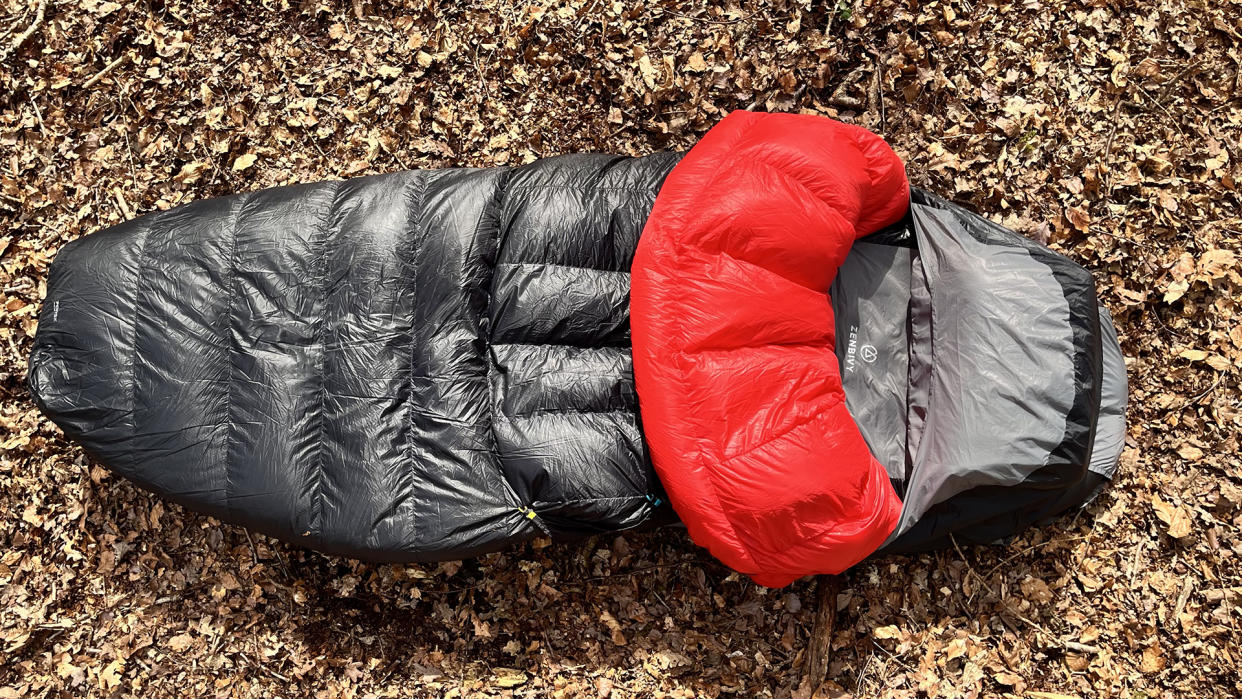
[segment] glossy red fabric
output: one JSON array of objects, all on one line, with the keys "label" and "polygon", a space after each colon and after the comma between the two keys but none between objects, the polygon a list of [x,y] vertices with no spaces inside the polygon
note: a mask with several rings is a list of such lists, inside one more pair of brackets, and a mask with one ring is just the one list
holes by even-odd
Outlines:
[{"label": "glossy red fabric", "polygon": [[902,162],[882,139],[868,131],[819,116],[734,112],[712,129],[673,170],[662,187],[642,235],[632,269],[631,312],[634,366],[644,430],[655,466],[675,508],[693,539],[723,562],[766,586],[783,586],[807,574],[839,573],[872,553],[895,527],[901,506],[882,466],[873,458],[846,406],[834,345],[834,320],[827,291],[854,240],[900,219],[908,208],[909,191]]}]

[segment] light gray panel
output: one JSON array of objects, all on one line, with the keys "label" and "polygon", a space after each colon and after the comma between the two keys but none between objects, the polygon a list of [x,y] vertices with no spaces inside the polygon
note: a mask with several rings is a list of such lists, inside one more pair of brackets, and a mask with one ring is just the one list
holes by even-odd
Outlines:
[{"label": "light gray panel", "polygon": [[910,296],[910,275],[912,251],[905,247],[861,242],[855,244],[839,271],[830,291],[835,316],[836,348],[848,408],[873,454],[886,469],[891,479],[904,481],[906,468],[906,425],[908,373],[909,369],[907,308]]},{"label": "light gray panel", "polygon": [[[901,521],[895,535],[910,527],[933,505],[977,486],[1018,484],[1047,463],[1049,455],[1063,440],[1067,418],[1076,394],[1068,302],[1050,270],[1021,247],[981,242],[964,229],[950,212],[914,204],[912,212],[918,244],[915,278],[924,277],[930,305],[930,337],[917,336],[912,355],[930,357],[930,371],[912,370],[913,379],[927,384],[911,386],[911,395],[926,396],[925,423],[920,433],[912,435],[913,462]],[[918,344],[930,342],[930,351]]]},{"label": "light gray panel", "polygon": [[1100,307],[1100,320],[1102,355],[1101,400],[1094,445],[1089,470],[1110,479],[1114,476],[1125,439],[1125,419],[1128,391],[1125,363],[1118,342],[1115,328],[1110,314],[1105,308]]}]

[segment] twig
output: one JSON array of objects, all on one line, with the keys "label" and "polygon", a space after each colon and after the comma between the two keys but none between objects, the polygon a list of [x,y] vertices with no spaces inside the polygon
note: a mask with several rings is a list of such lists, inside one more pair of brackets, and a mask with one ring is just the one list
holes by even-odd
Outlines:
[{"label": "twig", "polygon": [[1203,595],[1206,600],[1210,602],[1218,602],[1227,601],[1233,597],[1237,597],[1242,598],[1242,586],[1213,588],[1203,590]]},{"label": "twig", "polygon": [[129,219],[133,218],[133,213],[119,188],[114,188],[112,191],[119,209],[125,219]]},{"label": "twig", "polygon": [[1212,384],[1205,390],[1193,397],[1176,406],[1171,406],[1164,410],[1164,414],[1174,411],[1180,411],[1194,405],[1213,392],[1219,387],[1226,375],[1224,373],[1220,373]]},{"label": "twig", "polygon": [[995,573],[1010,562],[1022,556],[1035,550],[1058,542],[1069,543],[1086,539],[1085,535],[1066,539],[1051,539],[1029,546],[1022,550],[1006,558],[992,568],[982,577],[989,578]]},{"label": "twig", "polygon": [[[1036,630],[1038,640],[1038,634],[1043,634],[1043,636],[1050,639],[1053,638],[1052,634],[1045,628],[1041,625],[1019,614],[1017,614],[1011,611],[1009,614]],[[1000,616],[1003,619],[1006,613],[1002,612]]]},{"label": "twig", "polygon": [[253,564],[257,567],[260,563],[260,560],[258,556],[254,542],[248,529],[243,528],[242,530],[245,535],[248,542]]},{"label": "twig", "polygon": [[33,21],[25,31],[17,37],[3,53],[0,53],[0,62],[7,61],[9,57],[18,51],[21,47],[40,27],[43,23],[45,19],[48,0],[40,0],[35,12],[35,17]]},{"label": "twig", "polygon": [[[977,580],[981,589],[987,589],[987,582],[982,578],[971,563],[966,558],[963,552],[956,541],[955,535],[950,534],[950,539],[954,548],[962,561],[967,567],[968,572]],[[974,594],[969,595],[968,600],[973,600]]]},{"label": "twig", "polygon": [[772,91],[769,90],[756,97],[745,109],[745,111],[755,111],[761,104],[765,104],[767,100],[770,96]]},{"label": "twig", "polygon": [[869,654],[865,660],[863,666],[855,683],[855,694],[859,693],[865,680],[875,654]]},{"label": "twig", "polygon": [[817,602],[816,613],[808,645],[803,673],[802,686],[813,694],[825,681],[829,668],[836,615],[837,598],[841,585],[841,577],[834,575],[823,575],[818,577]]},{"label": "twig", "polygon": [[1202,62],[1202,58],[1193,62],[1178,74],[1167,80],[1162,85],[1162,89],[1154,99],[1157,103],[1161,103],[1167,98],[1173,87],[1198,67]]},{"label": "twig", "polygon": [[697,559],[688,559],[670,563],[656,564],[649,565],[605,575],[589,577],[581,582],[592,582],[612,579],[641,574],[655,570],[674,568],[696,564],[702,566],[711,564],[710,562]]},{"label": "twig", "polygon": [[89,79],[82,85],[82,89],[88,90],[92,88],[109,73],[118,67],[130,60],[130,54],[127,53],[111,62]]},{"label": "twig", "polygon": [[583,23],[590,14],[599,0],[591,0],[591,2],[580,11],[574,26],[574,31],[578,32]]},{"label": "twig", "polygon": [[1124,96],[1118,98],[1110,115],[1110,119],[1113,123],[1102,154],[1105,159],[1111,154],[1112,146],[1117,129],[1118,121],[1117,117],[1120,110],[1125,101]]},{"label": "twig", "polygon": [[1177,129],[1182,138],[1186,138],[1186,134],[1179,123],[1177,118],[1163,103],[1163,98],[1159,98],[1154,97],[1149,93],[1140,85],[1135,84],[1134,87],[1148,99],[1152,101],[1159,109],[1165,113],[1173,127]]},{"label": "twig", "polygon": [[[773,91],[769,89],[762,97],[758,98],[746,107],[746,111],[754,111],[761,106],[766,106],[767,99],[771,99]],[[805,94],[808,86],[804,83],[795,90],[790,99],[791,108],[797,105]]]},{"label": "twig", "polygon": [[32,95],[30,98],[30,103],[34,110],[39,124],[42,135],[46,138],[49,135],[37,103]]},{"label": "twig", "polygon": [[882,77],[883,63],[878,53],[874,55],[874,63],[875,67],[873,71],[868,92],[868,96],[869,106],[868,111],[877,112],[880,120],[880,128],[882,133],[886,132],[886,118],[883,100]]},{"label": "twig", "polygon": [[1180,625],[1179,619],[1186,605],[1193,590],[1193,586],[1194,578],[1188,576],[1178,597],[1175,606],[1172,617],[1172,623],[1175,625]]},{"label": "twig", "polygon": [[1062,644],[1065,648],[1065,649],[1084,654],[1100,654],[1103,650],[1097,646],[1070,641],[1063,641]]},{"label": "twig", "polygon": [[1101,158],[1101,162],[1107,169],[1107,175],[1105,189],[1106,193],[1111,194],[1112,188],[1112,168],[1108,162],[1119,123],[1118,116],[1120,110],[1125,101],[1124,95],[1119,97],[1115,105],[1110,116],[1110,120],[1112,124]]}]

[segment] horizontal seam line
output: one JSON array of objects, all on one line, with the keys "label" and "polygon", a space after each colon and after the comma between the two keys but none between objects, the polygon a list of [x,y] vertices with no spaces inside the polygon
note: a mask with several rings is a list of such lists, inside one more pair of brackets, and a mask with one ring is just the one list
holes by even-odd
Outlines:
[{"label": "horizontal seam line", "polygon": [[523,266],[538,267],[550,267],[600,273],[601,274],[621,274],[629,276],[630,272],[626,270],[605,269],[560,263],[536,261],[514,262],[503,261],[495,263],[497,267],[519,267]]},{"label": "horizontal seam line", "polygon": [[635,495],[631,496],[606,497],[598,498],[584,498],[571,500],[551,501],[542,501],[542,506],[555,506],[571,504],[595,502],[621,501],[634,500],[646,500],[651,496],[647,495]]},{"label": "horizontal seam line", "polygon": [[585,193],[596,192],[624,192],[632,194],[646,194],[653,195],[657,193],[657,188],[639,186],[629,187],[602,187],[578,184],[570,184],[523,185],[514,185],[506,194],[511,195],[526,191],[539,191],[543,190],[572,191]]},{"label": "horizontal seam line", "polygon": [[533,418],[548,415],[564,415],[568,414],[585,415],[615,415],[619,414],[632,415],[636,415],[636,409],[629,408],[625,408],[610,410],[596,410],[567,408],[568,409],[555,409],[543,410],[514,414],[503,414],[510,419],[520,419]]}]

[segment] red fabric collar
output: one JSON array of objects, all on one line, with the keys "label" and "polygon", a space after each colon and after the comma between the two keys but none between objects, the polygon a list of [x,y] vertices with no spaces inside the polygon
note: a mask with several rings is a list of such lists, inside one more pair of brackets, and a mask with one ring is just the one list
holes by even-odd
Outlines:
[{"label": "red fabric collar", "polygon": [[670,173],[657,198],[640,241],[632,269],[631,314],[634,367],[644,429],[655,466],[675,508],[694,539],[724,563],[768,586],[783,586],[807,574],[840,573],[877,549],[896,525],[901,506],[883,467],[873,458],[846,407],[834,345],[834,322],[827,290],[855,239],[901,219],[908,207],[909,191],[902,162],[883,140],[868,131],[819,116],[733,112],[709,132]]}]

